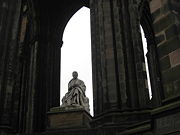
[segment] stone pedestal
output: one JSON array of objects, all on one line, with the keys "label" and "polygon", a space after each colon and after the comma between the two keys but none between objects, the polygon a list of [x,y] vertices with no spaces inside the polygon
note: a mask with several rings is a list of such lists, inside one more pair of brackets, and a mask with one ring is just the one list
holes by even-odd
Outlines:
[{"label": "stone pedestal", "polygon": [[55,107],[50,110],[47,115],[48,115],[48,129],[54,129],[71,128],[90,128],[90,122],[92,119],[91,115],[83,108],[79,107]]}]

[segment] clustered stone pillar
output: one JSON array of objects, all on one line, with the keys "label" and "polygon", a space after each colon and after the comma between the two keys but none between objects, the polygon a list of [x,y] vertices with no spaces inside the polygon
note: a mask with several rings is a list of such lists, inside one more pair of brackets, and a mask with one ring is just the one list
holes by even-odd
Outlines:
[{"label": "clustered stone pillar", "polygon": [[149,96],[147,88],[145,84],[147,78],[145,73],[144,58],[142,42],[140,30],[140,23],[138,11],[138,4],[130,0],[91,0],[90,3],[91,14],[92,40],[92,62],[93,66],[94,104],[95,117],[108,112],[115,111],[125,111],[129,110],[134,111],[140,109],[147,109],[149,106]]},{"label": "clustered stone pillar", "polygon": [[48,94],[46,104],[47,102],[48,110],[53,107],[59,106],[60,104],[59,100],[60,98],[60,67],[61,53],[61,49],[63,42],[61,39],[57,39],[60,37],[57,37],[49,40],[51,41],[49,42],[47,47],[48,49],[48,53],[47,66],[49,71],[47,79],[49,87],[47,90]]},{"label": "clustered stone pillar", "polygon": [[[94,102],[95,115],[99,114],[107,110],[120,108],[121,104],[120,99],[121,101],[120,87],[119,83],[120,79],[119,77],[121,77],[121,82],[125,81],[124,70],[122,67],[120,70],[123,70],[120,75],[118,71],[118,67],[120,66],[124,66],[124,61],[122,61],[118,65],[117,61],[118,57],[117,56],[115,31],[114,30],[115,25],[113,23],[114,16],[112,16],[112,8],[113,8],[110,1],[106,0],[107,1],[94,1],[92,0],[90,4],[91,8],[91,15],[92,37],[92,62],[94,66],[93,67],[93,79],[94,89],[93,87],[94,93]],[[122,47],[122,43],[119,47],[119,51],[118,52],[120,53],[119,58],[123,58]],[[124,97],[125,95],[126,97],[126,91],[125,93]]]},{"label": "clustered stone pillar", "polygon": [[[0,66],[3,69],[4,77],[0,79],[2,83],[0,90],[0,130],[10,133],[18,132],[19,133],[25,133],[23,132],[29,133],[33,131],[33,126],[35,110],[34,111],[35,101],[36,82],[37,80],[36,76],[37,62],[37,55],[38,45],[37,36],[36,21],[34,18],[34,14],[30,12],[27,12],[27,10],[31,10],[27,3],[20,0],[10,1],[2,2],[8,14],[9,15],[3,14],[2,21],[5,29],[6,30],[2,32],[5,36],[2,45],[6,47],[2,49],[5,54],[3,54],[5,59],[1,59],[5,66]],[[8,16],[6,21],[5,16]]]},{"label": "clustered stone pillar", "polygon": [[17,39],[19,24],[20,13],[21,5],[21,0],[16,0],[12,1],[8,0],[4,0],[0,1],[0,13],[1,11],[0,18],[0,68],[0,133],[1,135],[1,131],[13,131],[14,129],[14,124],[16,121],[17,116],[14,117],[14,112],[17,111],[14,105],[14,101],[15,97],[14,93],[15,93],[14,89],[16,73],[15,74],[16,70],[17,54],[18,54],[17,47],[18,49]]},{"label": "clustered stone pillar", "polygon": [[63,41],[60,39],[56,39],[53,45],[54,46],[53,48],[53,52],[52,52],[54,60],[52,63],[53,64],[52,67],[53,65],[52,73],[53,71],[52,76],[53,74],[52,79],[52,85],[53,93],[50,89],[50,92],[52,92],[51,95],[52,96],[48,98],[51,98],[52,102],[51,100],[51,106],[49,107],[55,107],[60,106],[60,101],[59,103],[60,97],[60,84],[59,86],[60,82],[60,70],[61,54],[61,48],[63,44]]}]

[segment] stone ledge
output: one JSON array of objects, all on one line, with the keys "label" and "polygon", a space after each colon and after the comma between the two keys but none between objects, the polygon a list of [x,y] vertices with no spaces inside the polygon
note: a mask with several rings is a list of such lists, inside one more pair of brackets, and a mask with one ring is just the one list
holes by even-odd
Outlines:
[{"label": "stone ledge", "polygon": [[167,98],[163,100],[162,101],[163,105],[167,105],[171,103],[176,103],[174,102],[180,101],[180,94],[177,94],[177,95]]},{"label": "stone ledge", "polygon": [[152,116],[161,114],[166,112],[170,112],[168,111],[172,112],[172,110],[180,109],[180,101],[177,101],[177,102],[165,105],[161,107],[159,107],[155,109],[152,110],[151,113]]},{"label": "stone ledge", "polygon": [[0,131],[13,132],[15,131],[14,128],[10,127],[12,126],[0,125]]},{"label": "stone ledge", "polygon": [[67,128],[69,129],[63,128],[65,129],[57,129],[49,130],[45,132],[41,133],[36,133],[32,135],[97,135],[97,130],[93,129],[78,128]]},{"label": "stone ledge", "polygon": [[104,114],[102,114],[93,118],[93,121],[91,123],[92,127],[96,128],[109,127],[118,127],[118,130],[123,131],[128,128],[133,126],[134,125],[144,121],[149,120],[151,116],[150,115],[150,110],[133,111],[127,111],[123,112],[116,110],[118,111],[111,111]]},{"label": "stone ledge", "polygon": [[119,133],[116,134],[118,135],[129,135],[145,132],[151,130],[152,126],[151,128],[151,121],[146,121],[139,123],[129,128],[127,129],[129,130]]},{"label": "stone ledge", "polygon": [[70,105],[72,106],[59,107],[55,107],[51,108],[49,112],[47,114],[55,113],[68,112],[81,111],[86,111],[88,113],[85,109],[84,107],[75,105]]}]

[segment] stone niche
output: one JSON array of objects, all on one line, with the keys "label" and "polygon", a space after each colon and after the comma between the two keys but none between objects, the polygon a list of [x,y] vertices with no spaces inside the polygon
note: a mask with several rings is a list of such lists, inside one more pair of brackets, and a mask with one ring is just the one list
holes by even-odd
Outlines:
[{"label": "stone niche", "polygon": [[82,107],[77,107],[69,106],[67,107],[57,107],[51,108],[51,110],[47,113],[48,117],[48,124],[47,128],[50,129],[55,129],[72,128],[86,128],[86,129],[90,128],[90,123],[92,119],[92,116]]}]

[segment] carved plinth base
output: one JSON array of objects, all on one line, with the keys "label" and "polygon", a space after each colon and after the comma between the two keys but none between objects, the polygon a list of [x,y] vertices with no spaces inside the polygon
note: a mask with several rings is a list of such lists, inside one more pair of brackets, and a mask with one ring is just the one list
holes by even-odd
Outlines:
[{"label": "carved plinth base", "polygon": [[48,111],[48,129],[52,129],[69,128],[90,128],[90,122],[92,119],[91,115],[82,108],[80,107],[74,107],[70,106],[72,107],[56,107],[51,109],[49,113]]}]

